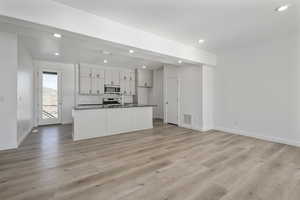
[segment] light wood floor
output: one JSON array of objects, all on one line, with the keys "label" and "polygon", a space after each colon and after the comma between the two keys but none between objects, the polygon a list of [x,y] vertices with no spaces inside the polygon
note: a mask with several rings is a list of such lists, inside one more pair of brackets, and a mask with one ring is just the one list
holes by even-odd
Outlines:
[{"label": "light wood floor", "polygon": [[19,149],[0,152],[0,200],[6,200],[14,199],[23,200],[73,199],[94,200],[247,200],[300,200],[300,148],[219,132],[202,133],[172,126],[157,124],[154,129],[76,142],[71,141],[72,128],[70,125],[39,128],[39,133],[33,133],[27,138]]}]

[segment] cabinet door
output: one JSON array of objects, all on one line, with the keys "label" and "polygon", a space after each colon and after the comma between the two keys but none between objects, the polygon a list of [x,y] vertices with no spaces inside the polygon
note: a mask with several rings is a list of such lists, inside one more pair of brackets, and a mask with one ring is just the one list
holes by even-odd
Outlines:
[{"label": "cabinet door", "polygon": [[123,80],[125,80],[125,81],[130,79],[130,76],[129,71],[125,70],[127,71],[121,71],[120,74],[120,78],[121,82]]},{"label": "cabinet door", "polygon": [[130,95],[135,95],[136,91],[135,93],[135,81],[130,81],[129,85],[130,83]]},{"label": "cabinet door", "polygon": [[80,66],[79,71],[79,76],[82,77],[91,77],[91,69],[88,67],[86,67]]},{"label": "cabinet door", "polygon": [[145,71],[143,70],[138,70],[137,74],[138,72],[138,79],[137,83],[139,87],[145,87],[145,85],[146,81],[145,83],[146,78]]},{"label": "cabinet door", "polygon": [[98,86],[99,94],[104,94],[104,89],[105,79],[103,78],[99,79],[98,80]]},{"label": "cabinet door", "polygon": [[120,85],[120,71],[118,70],[112,70],[112,85]]},{"label": "cabinet door", "polygon": [[152,87],[152,82],[153,74],[152,70],[147,70],[145,81],[146,83],[146,87]]},{"label": "cabinet door", "polygon": [[108,85],[112,85],[112,81],[113,83],[112,78],[112,70],[105,70],[105,84]]},{"label": "cabinet door", "polygon": [[80,77],[79,84],[79,90],[80,94],[90,94],[91,92],[91,78],[89,77]]},{"label": "cabinet door", "polygon": [[91,81],[92,79],[91,84],[92,85],[91,88],[92,88],[91,91],[92,94],[97,95],[104,94],[104,79],[96,78],[92,78]]},{"label": "cabinet door", "polygon": [[96,68],[92,68],[92,77],[95,78],[99,78],[103,79],[104,77],[104,70]]},{"label": "cabinet door", "polygon": [[130,72],[129,75],[129,80],[131,81],[135,81],[135,72]]}]

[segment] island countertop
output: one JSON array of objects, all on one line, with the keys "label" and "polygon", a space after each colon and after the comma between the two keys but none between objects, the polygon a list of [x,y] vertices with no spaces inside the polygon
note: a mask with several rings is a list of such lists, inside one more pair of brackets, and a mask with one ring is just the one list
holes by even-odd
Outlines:
[{"label": "island countertop", "polygon": [[101,104],[97,105],[82,105],[76,106],[72,109],[77,110],[87,110],[102,109],[106,109],[123,108],[128,108],[145,107],[156,107],[156,105],[152,105],[138,104],[128,104],[120,105],[122,104],[118,105],[106,105]]}]

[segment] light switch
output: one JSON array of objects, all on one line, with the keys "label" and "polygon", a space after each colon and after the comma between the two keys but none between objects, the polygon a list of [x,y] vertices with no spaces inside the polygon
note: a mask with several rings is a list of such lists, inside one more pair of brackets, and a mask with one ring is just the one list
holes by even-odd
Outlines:
[{"label": "light switch", "polygon": [[0,96],[0,103],[3,103],[5,99],[4,96]]}]

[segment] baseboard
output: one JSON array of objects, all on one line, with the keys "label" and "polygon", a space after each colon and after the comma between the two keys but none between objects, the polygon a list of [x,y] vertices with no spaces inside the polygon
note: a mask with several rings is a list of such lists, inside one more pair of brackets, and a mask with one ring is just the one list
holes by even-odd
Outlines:
[{"label": "baseboard", "polygon": [[193,130],[202,132],[206,132],[211,130],[213,129],[204,128],[194,127],[189,125],[181,124],[180,123],[179,127],[185,128]]},{"label": "baseboard", "polygon": [[252,132],[235,129],[226,128],[222,127],[215,127],[214,130],[231,133],[233,134],[245,136],[255,138],[272,142],[278,143],[285,144],[293,146],[300,147],[300,142],[298,142],[287,140],[282,138],[266,136],[261,134],[254,133]]},{"label": "baseboard", "polygon": [[25,132],[27,133],[22,136],[22,137],[18,142],[18,148],[20,145],[25,139],[32,131],[35,127],[32,127],[29,131]]}]

